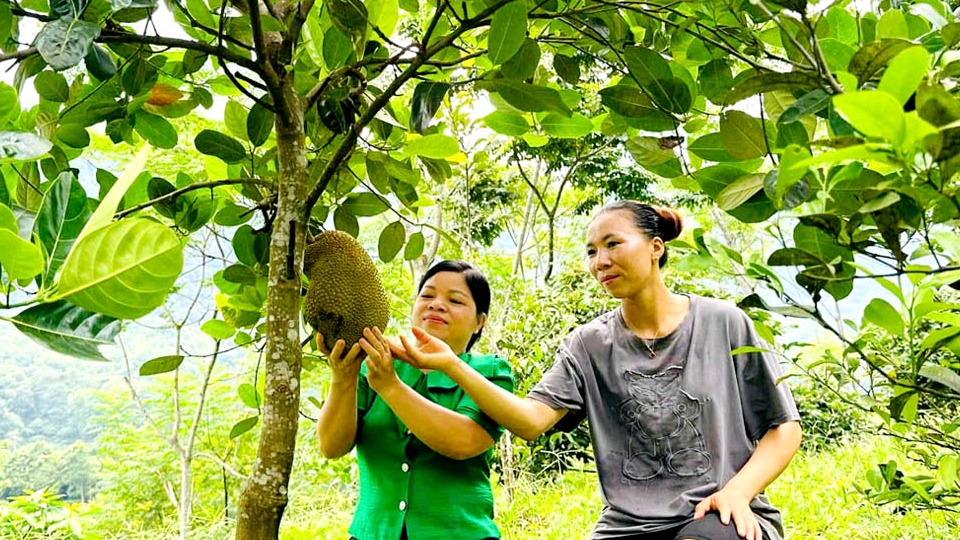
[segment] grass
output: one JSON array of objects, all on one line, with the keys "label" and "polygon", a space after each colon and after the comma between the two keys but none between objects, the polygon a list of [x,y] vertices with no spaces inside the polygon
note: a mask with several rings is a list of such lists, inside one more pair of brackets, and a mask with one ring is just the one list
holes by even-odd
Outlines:
[{"label": "grass", "polygon": [[[798,455],[787,470],[768,490],[770,497],[783,513],[788,537],[797,540],[956,540],[960,535],[957,517],[947,512],[897,512],[870,504],[854,487],[862,483],[868,469],[893,457],[899,461],[904,461],[895,446],[884,439],[871,439],[860,442],[849,442],[831,451]],[[599,490],[594,473],[569,472],[556,482],[529,480],[519,482],[511,496],[500,486],[496,487],[498,521],[505,540],[568,540],[587,539],[601,508]],[[301,493],[289,506],[281,537],[285,540],[348,539],[347,530],[352,514],[353,496],[338,490],[323,491],[319,487],[311,493]]]}]

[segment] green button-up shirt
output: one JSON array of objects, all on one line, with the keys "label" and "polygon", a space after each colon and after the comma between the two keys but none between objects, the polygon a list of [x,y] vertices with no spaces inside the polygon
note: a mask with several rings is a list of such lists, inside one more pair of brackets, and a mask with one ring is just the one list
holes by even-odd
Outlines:
[{"label": "green button-up shirt", "polygon": [[[461,461],[448,458],[435,452],[410,433],[402,422],[368,385],[364,365],[358,383],[358,429],[356,446],[360,477],[360,497],[349,533],[360,540],[399,540],[404,524],[410,540],[476,540],[501,536],[493,520],[493,497],[489,474],[492,449],[476,457]],[[439,371],[424,373],[400,361],[394,361],[400,379],[432,402],[464,415],[478,423],[497,441],[503,429],[484,414],[454,381]],[[511,393],[514,385],[509,363],[492,355],[465,354],[460,357],[485,377]]]}]

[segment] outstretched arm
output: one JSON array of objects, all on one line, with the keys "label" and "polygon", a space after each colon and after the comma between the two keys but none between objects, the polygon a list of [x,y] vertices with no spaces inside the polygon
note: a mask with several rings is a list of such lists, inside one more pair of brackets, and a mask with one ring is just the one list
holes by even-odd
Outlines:
[{"label": "outstretched arm", "polygon": [[401,336],[401,343],[390,342],[391,352],[398,358],[420,369],[434,369],[442,371],[458,384],[489,417],[515,434],[526,440],[534,440],[551,427],[565,415],[567,410],[556,410],[541,402],[528,398],[520,398],[494,384],[464,362],[442,341],[415,327],[412,330],[420,345],[412,345],[405,337]]},{"label": "outstretched arm", "polygon": [[389,345],[378,328],[366,328],[360,344],[367,356],[367,379],[371,387],[416,437],[436,452],[452,459],[462,460],[472,458],[488,450],[495,442],[485,429],[471,418],[430,401],[399,379],[396,373]]},{"label": "outstretched arm", "polygon": [[715,511],[720,514],[721,522],[728,525],[732,516],[738,535],[748,540],[760,540],[764,537],[750,506],[750,502],[781,474],[799,448],[802,435],[798,421],[790,421],[770,429],[760,440],[751,457],[735,476],[721,489],[699,503],[695,510],[695,520],[700,518],[710,511]]},{"label": "outstretched arm", "polygon": [[323,335],[317,334],[318,348],[327,355],[332,374],[330,392],[321,408],[317,424],[317,433],[321,454],[328,459],[338,458],[348,453],[354,446],[357,430],[357,387],[362,356],[360,346],[355,343],[346,355],[342,355],[346,343],[340,339],[331,351],[327,351],[324,346]]}]

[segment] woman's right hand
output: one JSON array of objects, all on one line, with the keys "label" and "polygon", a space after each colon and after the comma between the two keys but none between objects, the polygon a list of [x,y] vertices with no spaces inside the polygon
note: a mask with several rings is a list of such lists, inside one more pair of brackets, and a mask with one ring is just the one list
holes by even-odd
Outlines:
[{"label": "woman's right hand", "polygon": [[433,336],[419,328],[413,327],[412,332],[417,341],[416,345],[412,344],[406,337],[401,335],[399,345],[396,341],[388,340],[392,354],[398,359],[420,369],[426,369],[442,371],[446,372],[459,361],[459,357],[454,352],[447,343]]},{"label": "woman's right hand", "polygon": [[359,343],[355,343],[345,355],[343,353],[346,345],[344,340],[338,340],[335,344],[332,350],[327,350],[324,341],[323,334],[317,333],[316,338],[317,349],[326,356],[332,373],[332,382],[342,382],[351,381],[356,382],[360,371],[361,363],[363,357],[362,350]]}]

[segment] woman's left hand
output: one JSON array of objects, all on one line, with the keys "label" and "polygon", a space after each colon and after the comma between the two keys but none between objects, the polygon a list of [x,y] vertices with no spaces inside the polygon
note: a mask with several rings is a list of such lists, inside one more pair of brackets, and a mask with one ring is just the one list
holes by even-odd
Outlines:
[{"label": "woman's left hand", "polygon": [[359,341],[361,347],[368,356],[365,360],[367,367],[367,379],[370,386],[377,394],[382,394],[401,382],[396,373],[393,357],[388,342],[378,327],[364,328],[363,336]]},{"label": "woman's left hand", "polygon": [[705,516],[709,511],[714,511],[719,514],[721,522],[725,525],[730,525],[731,517],[739,536],[748,540],[763,540],[763,532],[755,515],[750,506],[752,497],[733,489],[724,488],[714,493],[696,505],[694,519],[699,519]]}]

